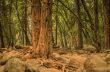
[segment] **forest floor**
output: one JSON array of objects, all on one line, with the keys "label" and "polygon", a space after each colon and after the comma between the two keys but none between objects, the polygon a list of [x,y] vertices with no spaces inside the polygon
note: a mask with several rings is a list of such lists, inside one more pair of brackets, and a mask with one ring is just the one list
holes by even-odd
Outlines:
[{"label": "forest floor", "polygon": [[60,50],[58,49],[54,50],[52,58],[48,59],[42,58],[33,58],[30,54],[29,52],[31,48],[30,47],[26,47],[20,48],[19,47],[16,49],[10,49],[4,48],[6,49],[0,49],[0,72],[110,72],[110,50],[104,51],[106,52],[98,53],[90,53],[93,51],[87,50],[76,50],[72,51],[66,50]]}]

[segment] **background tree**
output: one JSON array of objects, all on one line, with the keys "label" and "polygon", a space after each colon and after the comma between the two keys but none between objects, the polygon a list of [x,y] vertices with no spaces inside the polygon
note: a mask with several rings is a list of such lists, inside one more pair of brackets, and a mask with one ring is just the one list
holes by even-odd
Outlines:
[{"label": "background tree", "polygon": [[0,2],[0,48],[3,48],[4,46],[3,36],[2,25],[2,17],[1,19],[2,15],[2,0]]},{"label": "background tree", "polygon": [[28,4],[27,0],[23,0],[22,4],[23,2],[22,6],[23,4],[22,17],[22,30],[23,28],[24,41],[26,45],[30,45],[31,44],[28,36],[28,25],[29,27],[28,23],[28,19],[27,21],[28,17],[27,14],[28,12],[27,11],[28,7],[27,2]]},{"label": "background tree", "polygon": [[105,49],[109,49],[110,47],[110,13],[109,15],[110,11],[110,5],[109,7],[110,0],[103,0],[103,5],[104,3],[103,7],[104,5],[104,47]]},{"label": "background tree", "polygon": [[94,14],[95,18],[94,23],[94,31],[96,32],[95,35],[95,39],[97,51],[98,53],[101,49],[101,46],[99,41],[100,41],[99,37],[100,39],[99,34],[99,20],[98,15],[99,17],[98,7],[99,9],[98,4],[98,0],[94,0]]},{"label": "background tree", "polygon": [[82,49],[83,47],[83,34],[82,36],[83,32],[81,19],[81,13],[80,9],[81,11],[80,6],[81,6],[80,3],[81,5],[80,0],[76,0],[77,11],[78,19],[79,19],[78,23],[77,27],[78,25],[78,49]]}]

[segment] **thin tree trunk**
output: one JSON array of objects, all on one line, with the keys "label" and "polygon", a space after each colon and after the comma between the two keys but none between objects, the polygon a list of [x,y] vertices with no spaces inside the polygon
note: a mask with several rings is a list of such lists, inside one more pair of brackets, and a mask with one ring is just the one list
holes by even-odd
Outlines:
[{"label": "thin tree trunk", "polygon": [[22,17],[23,23],[22,21],[23,25],[23,30],[25,38],[25,41],[26,45],[30,45],[30,41],[28,37],[28,26],[27,13],[27,0],[23,0],[23,19]]},{"label": "thin tree trunk", "polygon": [[[82,27],[82,23],[78,21],[78,26],[77,24],[78,28],[78,49],[82,49],[83,47],[83,37],[82,32],[83,34],[82,30],[83,31]],[[81,17],[80,4],[80,0],[76,0],[77,9],[77,13],[80,20],[81,22]]]},{"label": "thin tree trunk", "polygon": [[4,39],[3,37],[3,33],[1,23],[0,21],[0,48],[5,48],[4,42],[3,38]]},{"label": "thin tree trunk", "polygon": [[5,47],[4,42],[3,38],[4,40],[3,36],[2,25],[2,0],[0,0],[0,48],[4,48]]},{"label": "thin tree trunk", "polygon": [[110,0],[103,0],[104,12],[104,47],[105,49],[109,49],[110,47]]},{"label": "thin tree trunk", "polygon": [[98,49],[98,45],[99,45],[97,41],[96,43],[96,39],[98,41],[96,37],[97,37],[97,33],[95,29],[96,29],[95,26],[96,26],[93,21],[93,19],[90,13],[88,8],[87,7],[85,0],[81,0],[82,4],[87,15],[89,19],[90,25],[90,31],[92,40],[92,44]]},{"label": "thin tree trunk", "polygon": [[81,0],[81,1],[86,13],[87,13],[89,20],[91,24],[91,28],[94,29],[92,16],[91,15],[86,5],[86,4],[85,0]]},{"label": "thin tree trunk", "polygon": [[56,30],[55,34],[56,32],[55,41],[55,45],[57,45],[57,39],[59,38],[57,38],[58,26],[58,1],[56,1]]},{"label": "thin tree trunk", "polygon": [[12,31],[13,33],[12,28],[12,6],[13,0],[10,0],[10,2],[9,7],[10,5],[9,12],[9,18],[8,16],[9,22],[9,29],[10,35],[9,46],[13,47],[14,45],[13,39],[13,35]]},{"label": "thin tree trunk", "polygon": [[95,33],[95,37],[96,41],[95,39],[97,51],[98,53],[101,49],[100,43],[99,40],[99,36],[98,29],[99,31],[99,27],[98,23],[99,25],[98,14],[98,0],[94,0],[94,13],[95,17],[94,30],[96,34]]}]

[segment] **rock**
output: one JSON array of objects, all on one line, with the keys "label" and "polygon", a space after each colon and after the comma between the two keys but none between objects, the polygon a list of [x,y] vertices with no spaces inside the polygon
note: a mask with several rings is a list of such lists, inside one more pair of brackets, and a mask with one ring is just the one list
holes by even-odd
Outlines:
[{"label": "rock", "polygon": [[46,69],[45,71],[42,72],[62,72],[58,70],[53,68],[48,68],[50,69]]},{"label": "rock", "polygon": [[0,53],[0,60],[2,58],[4,54],[2,53]]},{"label": "rock", "polygon": [[4,72],[4,66],[0,66],[0,72]]},{"label": "rock", "polygon": [[75,52],[79,54],[83,54],[88,53],[84,50],[76,50]]},{"label": "rock", "polygon": [[99,68],[94,68],[94,72],[110,72],[110,67],[101,67]]},{"label": "rock", "polygon": [[93,53],[97,51],[95,47],[91,45],[84,45],[84,46],[83,50],[88,52]]},{"label": "rock", "polygon": [[69,63],[71,55],[67,54],[65,55],[61,55],[62,63],[66,64]]},{"label": "rock", "polygon": [[104,50],[104,53],[110,53],[110,49],[106,49],[108,50]]},{"label": "rock", "polygon": [[32,55],[30,53],[26,53],[22,58],[24,61],[28,59],[32,59]]},{"label": "rock", "polygon": [[25,72],[25,66],[23,62],[24,61],[22,61],[18,58],[13,58],[9,59],[5,66],[5,72]]},{"label": "rock", "polygon": [[61,55],[57,53],[53,53],[53,58],[59,58],[60,56]]},{"label": "rock", "polygon": [[84,62],[85,62],[85,58],[78,55],[73,55],[75,56],[72,56],[69,63],[65,66],[65,70],[68,72],[68,71],[72,72],[76,71],[74,72],[78,72],[82,71]]},{"label": "rock", "polygon": [[6,48],[0,48],[0,51],[1,53],[10,51],[10,49]]},{"label": "rock", "polygon": [[53,69],[54,68],[58,70],[64,70],[64,65],[60,63],[54,63]]},{"label": "rock", "polygon": [[61,60],[62,60],[61,57],[61,55],[57,53],[53,53],[52,58],[58,61]]},{"label": "rock", "polygon": [[40,67],[40,72],[62,72],[62,71],[52,68],[46,68],[42,67],[41,69]]},{"label": "rock", "polygon": [[32,46],[25,46],[19,45],[15,45],[15,48],[18,49],[28,49]]},{"label": "rock", "polygon": [[77,54],[73,54],[73,56],[71,56],[70,60],[71,62],[75,60],[74,59],[78,62],[83,66],[84,63],[86,59],[86,56],[81,55],[83,56]]},{"label": "rock", "polygon": [[39,72],[39,69],[38,68],[40,64],[38,64],[40,63],[36,61],[38,60],[32,59],[28,60],[26,62],[26,72]]},{"label": "rock", "polygon": [[105,58],[106,63],[109,64],[110,64],[110,54],[108,54]]},{"label": "rock", "polygon": [[52,63],[50,62],[44,62],[43,65],[44,66],[47,68],[49,68],[53,67]]},{"label": "rock", "polygon": [[[105,72],[105,70],[98,70],[100,69],[108,67],[107,66],[106,62],[99,56],[97,55],[92,55],[94,56],[90,56],[89,59],[88,57],[84,64],[84,69],[85,67],[86,72]],[[106,72],[107,72],[107,71],[106,70]]]},{"label": "rock", "polygon": [[10,51],[12,52],[4,53],[0,60],[0,64],[2,65],[6,63],[10,58],[19,56],[20,55],[19,52],[15,51]]},{"label": "rock", "polygon": [[69,61],[69,57],[68,56],[70,55],[64,55],[66,54],[61,55],[57,53],[53,53],[53,59],[54,59],[62,63],[68,63]]}]

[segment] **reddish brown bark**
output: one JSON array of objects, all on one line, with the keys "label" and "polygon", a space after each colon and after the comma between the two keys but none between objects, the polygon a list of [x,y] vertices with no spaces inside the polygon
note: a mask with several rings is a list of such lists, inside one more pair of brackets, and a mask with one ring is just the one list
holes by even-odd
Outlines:
[{"label": "reddish brown bark", "polygon": [[40,30],[41,16],[41,4],[40,0],[32,0],[32,8],[31,6],[32,12],[32,41],[33,49],[36,49],[38,44],[39,36]]},{"label": "reddish brown bark", "polygon": [[52,41],[51,43],[52,39],[52,31],[51,27],[52,29],[51,16],[51,1],[53,0],[42,0],[43,5],[42,3],[41,17],[41,26],[39,39],[38,43],[37,50],[36,50],[40,57],[49,57],[51,50],[51,45]]},{"label": "reddish brown bark", "polygon": [[[33,14],[32,17],[33,15],[32,19],[33,31],[32,29],[33,33],[32,31],[33,39],[32,37],[33,45],[33,46],[35,50],[34,50],[38,57],[42,57],[49,58],[51,54],[50,54],[52,50],[51,51],[52,45],[51,47],[52,43],[51,45],[52,41],[52,21],[51,23],[52,19],[52,12],[51,14],[52,10],[51,12],[52,6],[52,0],[44,0],[40,1],[40,0],[36,2],[39,4],[35,4],[39,6],[35,6],[34,5],[35,9],[36,10],[32,10]],[[35,1],[37,0],[33,0]],[[41,5],[42,3],[42,7]],[[36,8],[37,7],[37,10]]]}]

